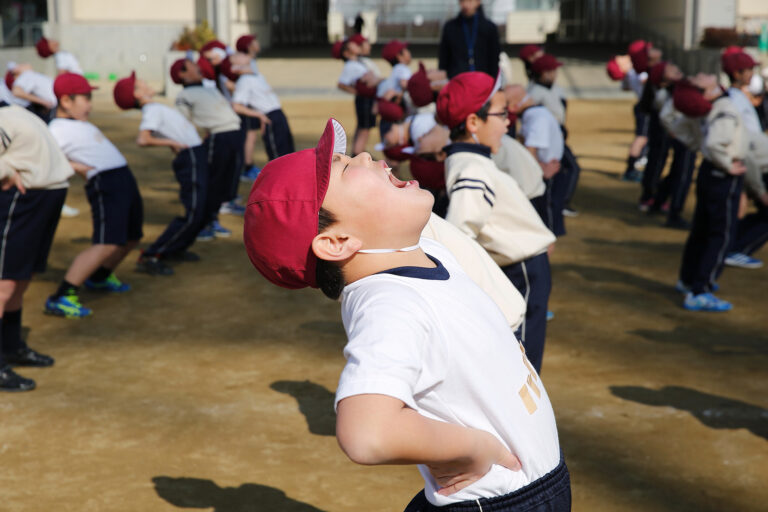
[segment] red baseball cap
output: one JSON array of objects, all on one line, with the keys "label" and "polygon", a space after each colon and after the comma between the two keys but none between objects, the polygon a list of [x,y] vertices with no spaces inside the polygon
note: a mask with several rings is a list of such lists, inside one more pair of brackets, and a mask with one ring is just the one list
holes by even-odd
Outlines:
[{"label": "red baseball cap", "polygon": [[431,83],[427,75],[424,64],[420,62],[418,71],[412,75],[408,81],[407,88],[413,104],[417,107],[422,107],[428,105],[434,101],[435,97],[434,93],[431,87]]},{"label": "red baseball cap", "polygon": [[215,80],[217,75],[216,70],[212,64],[208,60],[201,56],[198,60],[197,64],[200,70],[202,76],[206,79]]},{"label": "red baseball cap", "polygon": [[470,114],[475,113],[490,100],[494,93],[498,90],[500,82],[500,74],[495,81],[489,74],[481,72],[465,72],[456,76],[442,89],[437,98],[437,116],[441,123],[453,128],[463,123]]},{"label": "red baseball cap", "polygon": [[667,61],[662,61],[652,66],[650,70],[649,69],[648,79],[654,86],[658,87],[662,82],[664,77],[664,73],[667,65]]},{"label": "red baseball cap", "polygon": [[540,46],[532,44],[523,46],[518,55],[520,59],[524,61],[529,63],[532,56],[539,52],[544,50]]},{"label": "red baseball cap", "polygon": [[251,43],[256,39],[254,35],[247,34],[238,38],[236,42],[236,48],[238,52],[244,53],[248,53],[248,50]]},{"label": "red baseball cap", "polygon": [[15,76],[11,70],[10,70],[6,72],[5,77],[5,83],[8,89],[12,89],[14,81],[15,81]]},{"label": "red baseball cap", "polygon": [[711,103],[705,99],[701,90],[686,80],[682,80],[676,84],[673,94],[673,103],[676,110],[689,117],[702,117],[707,115],[710,111],[712,107]]},{"label": "red baseball cap", "polygon": [[261,171],[251,190],[244,219],[244,241],[249,258],[258,271],[273,284],[292,289],[307,287],[316,287],[316,267],[317,259],[312,250],[312,241],[318,233],[318,215],[329,185],[332,158],[333,153],[346,153],[346,135],[340,123],[330,118],[316,147],[283,156],[269,162]]},{"label": "red baseball cap", "polygon": [[182,84],[182,80],[179,74],[181,73],[185,66],[186,59],[177,59],[172,65],[170,69],[170,75],[174,83],[178,84]]},{"label": "red baseball cap", "polygon": [[391,63],[396,60],[399,53],[408,46],[407,43],[402,42],[398,40],[393,40],[388,43],[382,48],[382,58],[387,61]]},{"label": "red baseball cap", "polygon": [[114,88],[113,94],[115,102],[120,109],[127,110],[136,107],[137,101],[134,95],[134,90],[136,78],[135,71],[132,71],[129,77],[118,80]]},{"label": "red baseball cap", "polygon": [[721,62],[723,70],[726,74],[730,74],[752,68],[758,64],[750,55],[744,52],[734,53],[724,54],[722,57]]},{"label": "red baseball cap", "polygon": [[440,162],[422,159],[415,154],[410,161],[410,171],[412,175],[419,183],[422,188],[426,188],[434,190],[440,190],[445,189],[445,166],[444,162]]},{"label": "red baseball cap", "polygon": [[622,80],[626,75],[621,69],[619,65],[614,56],[611,60],[607,62],[606,67],[606,71],[608,75],[612,80],[617,81]]},{"label": "red baseball cap", "polygon": [[55,96],[59,99],[64,95],[89,94],[93,90],[98,89],[98,87],[92,86],[87,81],[82,75],[73,73],[66,72],[58,75],[54,82],[53,88]]},{"label": "red baseball cap", "polygon": [[722,55],[726,55],[736,53],[742,53],[743,51],[743,47],[734,45],[732,45],[727,47],[722,51]]},{"label": "red baseball cap", "polygon": [[402,106],[395,102],[382,99],[377,100],[378,112],[383,120],[395,122],[401,120],[404,115],[404,110]]},{"label": "red baseball cap", "polygon": [[536,74],[540,74],[544,72],[556,69],[563,65],[551,54],[546,53],[531,63],[531,68],[532,72]]},{"label": "red baseball cap", "polygon": [[200,49],[200,53],[203,54],[215,48],[218,48],[222,50],[226,51],[226,45],[218,40],[213,40],[204,44]]},{"label": "red baseball cap", "polygon": [[42,58],[47,58],[54,54],[53,53],[50,47],[49,42],[46,37],[41,37],[37,42],[35,46],[38,54]]},{"label": "red baseball cap", "polygon": [[341,40],[334,43],[331,49],[331,53],[333,58],[336,59],[342,59],[342,55],[341,53],[344,42],[345,41]]},{"label": "red baseball cap", "polygon": [[382,151],[388,160],[394,160],[399,162],[404,161],[410,160],[412,158],[412,154],[403,151],[405,148],[410,147],[408,144],[401,144],[401,145],[386,147]]},{"label": "red baseball cap", "polygon": [[648,50],[652,45],[644,40],[639,40],[630,44],[628,52],[634,68],[636,72],[641,73],[648,70]]},{"label": "red baseball cap", "polygon": [[233,71],[231,61],[229,57],[227,57],[219,64],[219,72],[225,76],[225,77],[234,82],[238,80],[239,75]]},{"label": "red baseball cap", "polygon": [[360,45],[367,40],[363,35],[359,33],[355,33],[357,34],[354,34],[348,38],[349,41],[357,44]]}]

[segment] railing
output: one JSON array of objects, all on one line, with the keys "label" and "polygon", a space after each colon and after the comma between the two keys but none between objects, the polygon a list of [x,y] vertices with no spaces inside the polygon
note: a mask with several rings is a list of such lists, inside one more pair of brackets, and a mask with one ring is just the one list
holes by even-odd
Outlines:
[{"label": "railing", "polygon": [[[42,27],[43,21],[33,21],[9,23],[2,19],[2,24],[0,24],[0,46],[5,47],[14,47],[33,46],[36,42],[43,34]],[[10,28],[6,25],[10,25]]]}]

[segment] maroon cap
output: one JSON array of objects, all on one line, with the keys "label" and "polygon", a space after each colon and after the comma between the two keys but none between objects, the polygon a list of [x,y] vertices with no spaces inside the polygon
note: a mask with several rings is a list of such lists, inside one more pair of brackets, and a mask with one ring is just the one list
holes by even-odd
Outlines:
[{"label": "maroon cap", "polygon": [[724,72],[729,75],[734,73],[755,67],[758,63],[748,54],[744,52],[740,52],[736,53],[731,53],[723,55],[721,61],[722,67]]},{"label": "maroon cap", "polygon": [[218,48],[226,51],[226,45],[220,41],[216,40],[212,40],[204,44],[200,49],[200,53],[203,54],[215,48]]},{"label": "maroon cap", "polygon": [[673,103],[676,110],[689,117],[702,117],[707,115],[712,108],[712,104],[704,98],[702,91],[685,79],[676,84],[673,94]]},{"label": "maroon cap", "polygon": [[634,68],[637,73],[648,71],[648,50],[651,45],[645,41],[639,40],[630,44],[628,52]]},{"label": "maroon cap", "polygon": [[244,53],[248,53],[249,45],[255,40],[255,36],[250,34],[246,34],[238,38],[235,45],[238,52]]},{"label": "maroon cap", "polygon": [[645,50],[648,43],[644,40],[635,40],[629,44],[627,52],[629,54],[634,53]]},{"label": "maroon cap", "polygon": [[622,80],[626,75],[621,69],[619,65],[614,56],[606,65],[606,71],[608,75],[612,80],[617,81]]},{"label": "maroon cap", "polygon": [[481,72],[465,72],[454,77],[441,91],[437,98],[437,116],[441,123],[453,128],[463,123],[470,114],[475,113],[486,103],[487,103],[498,88],[500,76],[495,80],[488,74]]},{"label": "maroon cap", "polygon": [[521,60],[529,63],[532,56],[539,52],[544,50],[540,46],[532,44],[523,46],[518,55]]},{"label": "maroon cap", "polygon": [[251,262],[264,277],[278,286],[294,289],[306,287],[316,287],[316,267],[317,259],[312,250],[312,241],[318,233],[318,215],[328,188],[333,153],[346,153],[346,135],[340,123],[334,119],[329,119],[317,147],[285,155],[269,162],[261,171],[251,190],[244,220],[244,242]]},{"label": "maroon cap", "polygon": [[342,48],[344,44],[344,40],[341,40],[334,43],[331,49],[331,54],[334,59],[342,59]]},{"label": "maroon cap", "polygon": [[120,109],[127,110],[133,108],[138,104],[134,95],[134,91],[136,78],[135,71],[132,71],[130,76],[117,81],[114,88],[113,94],[115,102]]},{"label": "maroon cap", "polygon": [[215,80],[217,75],[215,67],[208,60],[201,56],[197,62],[199,68],[202,76],[206,79]]},{"label": "maroon cap", "polygon": [[57,76],[53,85],[54,93],[58,100],[63,96],[67,95],[88,94],[93,90],[98,89],[98,87],[91,86],[85,78],[79,74],[66,72]]},{"label": "maroon cap", "polygon": [[354,34],[348,38],[349,41],[354,43],[360,45],[366,41],[367,41],[367,39],[359,33],[355,33],[357,34]]},{"label": "maroon cap", "polygon": [[382,58],[387,61],[391,63],[395,62],[399,53],[404,49],[407,48],[407,44],[398,40],[393,40],[388,43],[382,48]]},{"label": "maroon cap", "polygon": [[356,93],[360,96],[366,97],[375,98],[377,94],[377,87],[372,87],[365,83],[364,79],[359,79],[355,84]]},{"label": "maroon cap", "polygon": [[444,162],[440,162],[422,159],[415,154],[410,161],[410,171],[412,175],[418,182],[421,187],[439,191],[445,189],[445,166]]},{"label": "maroon cap", "polygon": [[666,61],[661,61],[650,68],[648,75],[648,79],[653,86],[659,87],[663,81],[665,69],[666,69],[667,63]]},{"label": "maroon cap", "polygon": [[408,144],[402,144],[400,145],[387,147],[382,150],[384,154],[388,160],[394,160],[400,162],[409,160],[413,157],[411,153],[407,153],[403,151],[405,148],[410,147]]},{"label": "maroon cap", "polygon": [[47,58],[54,54],[53,53],[50,47],[49,42],[46,37],[41,37],[37,42],[35,46],[38,54],[42,58]]},{"label": "maroon cap", "polygon": [[225,77],[234,82],[238,80],[239,75],[233,71],[231,61],[229,57],[227,57],[219,64],[219,72],[225,76]]},{"label": "maroon cap", "polygon": [[412,75],[408,81],[407,88],[413,104],[417,107],[422,107],[430,104],[435,100],[435,96],[431,87],[431,83],[427,75],[424,64],[420,62],[418,71]]},{"label": "maroon cap", "polygon": [[404,116],[404,110],[402,106],[396,102],[380,99],[377,102],[378,110],[379,114],[383,120],[395,122],[400,121]]},{"label": "maroon cap", "polygon": [[5,83],[8,89],[11,90],[13,86],[14,80],[15,82],[15,76],[12,71],[11,72],[10,70],[6,72],[5,77]]},{"label": "maroon cap", "polygon": [[544,72],[556,69],[563,65],[551,54],[545,53],[531,64],[531,68],[532,72],[536,74],[540,74]]},{"label": "maroon cap", "polygon": [[177,59],[172,65],[170,69],[170,75],[174,83],[178,84],[182,84],[182,80],[180,74],[183,70],[185,66],[186,59]]}]

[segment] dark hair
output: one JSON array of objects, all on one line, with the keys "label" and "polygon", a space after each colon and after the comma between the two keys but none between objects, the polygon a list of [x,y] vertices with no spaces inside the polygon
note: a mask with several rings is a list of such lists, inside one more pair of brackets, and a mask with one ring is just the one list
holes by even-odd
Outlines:
[{"label": "dark hair", "polygon": [[[465,121],[450,129],[450,139],[454,142],[461,139],[466,138],[467,134],[466,127],[466,121]],[[487,120],[491,105],[491,101],[489,100],[477,111],[475,113],[478,117],[484,121]]]},{"label": "dark hair", "polygon": [[[345,284],[343,274],[340,266],[335,263],[318,258],[316,266],[316,281],[318,286],[325,295],[330,298],[335,300],[339,298],[344,288]],[[338,221],[330,211],[321,208],[318,215],[318,233],[321,233]]]},{"label": "dark hair", "polygon": [[340,49],[340,54],[343,61],[345,62],[349,59],[344,56],[344,53],[348,50],[350,41],[349,42],[349,38],[343,41],[343,42]]}]

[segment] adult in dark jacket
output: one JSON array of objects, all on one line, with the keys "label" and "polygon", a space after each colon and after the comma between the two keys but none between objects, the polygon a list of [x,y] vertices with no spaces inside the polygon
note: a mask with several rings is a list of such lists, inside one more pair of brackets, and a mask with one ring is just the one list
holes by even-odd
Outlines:
[{"label": "adult in dark jacket", "polygon": [[496,25],[485,16],[480,0],[459,0],[460,12],[458,16],[448,21],[443,27],[439,52],[439,69],[446,71],[449,78],[468,71],[482,71],[494,77],[498,75],[498,69],[500,50],[499,34]]}]

